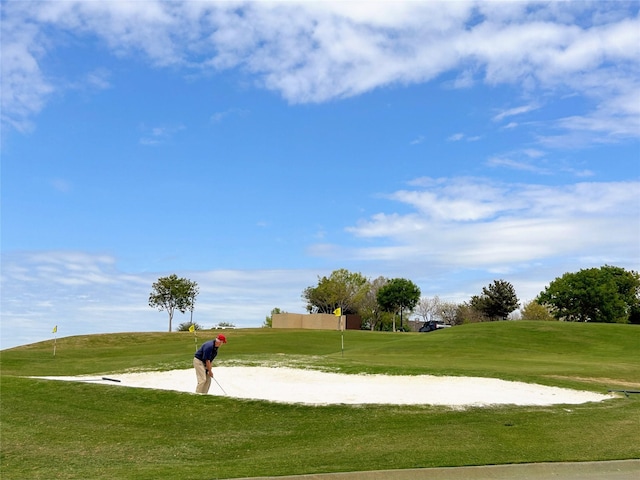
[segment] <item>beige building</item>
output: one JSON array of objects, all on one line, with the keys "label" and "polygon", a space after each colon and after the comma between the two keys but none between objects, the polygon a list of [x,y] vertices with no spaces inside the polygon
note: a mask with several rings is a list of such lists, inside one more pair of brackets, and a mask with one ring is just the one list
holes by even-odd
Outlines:
[{"label": "beige building", "polygon": [[361,319],[359,315],[344,315],[339,317],[332,314],[308,314],[286,313],[272,314],[272,328],[303,329],[334,330],[339,330],[352,329],[359,330],[361,325]]}]

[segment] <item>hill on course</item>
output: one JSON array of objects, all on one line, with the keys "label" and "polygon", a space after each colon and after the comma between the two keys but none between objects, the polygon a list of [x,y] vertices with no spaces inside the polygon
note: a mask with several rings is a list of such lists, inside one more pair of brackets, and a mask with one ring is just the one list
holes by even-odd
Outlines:
[{"label": "hill on course", "polygon": [[[457,411],[437,406],[340,405],[320,406],[291,405],[167,391],[109,387],[104,385],[38,380],[26,377],[52,375],[87,375],[132,371],[163,371],[190,368],[194,348],[193,333],[134,333],[58,338],[55,359],[51,341],[1,351],[2,430],[1,463],[3,478],[26,478],[149,478],[202,478],[203,471],[216,478],[511,463],[602,460],[640,458],[640,447],[633,441],[640,426],[640,400],[637,395],[621,396],[604,402],[542,407],[508,406]],[[218,366],[283,365],[354,374],[482,376],[606,393],[610,389],[640,389],[640,328],[632,325],[541,322],[500,322],[467,325],[425,334],[344,331],[344,353],[341,347],[341,332],[251,329],[228,332],[229,343],[220,350]],[[214,333],[199,331],[199,342]]]}]

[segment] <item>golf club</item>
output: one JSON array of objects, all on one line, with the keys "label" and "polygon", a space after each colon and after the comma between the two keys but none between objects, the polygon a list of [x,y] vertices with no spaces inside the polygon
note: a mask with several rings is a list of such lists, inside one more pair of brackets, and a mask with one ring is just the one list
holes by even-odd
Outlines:
[{"label": "golf club", "polygon": [[116,382],[120,383],[121,381],[122,380],[106,377],[102,377],[102,380]]},{"label": "golf club", "polygon": [[626,397],[629,397],[630,394],[640,394],[640,391],[634,390],[608,390],[608,392],[613,392],[624,393]]},{"label": "golf club", "polygon": [[227,393],[226,392],[215,378],[216,377],[212,377],[215,382],[220,388],[221,389],[225,396],[227,396]]},{"label": "golf club", "polygon": [[103,377],[99,378],[81,379],[78,381],[87,382],[93,382],[108,381],[120,383],[121,381],[122,380],[106,377]]}]

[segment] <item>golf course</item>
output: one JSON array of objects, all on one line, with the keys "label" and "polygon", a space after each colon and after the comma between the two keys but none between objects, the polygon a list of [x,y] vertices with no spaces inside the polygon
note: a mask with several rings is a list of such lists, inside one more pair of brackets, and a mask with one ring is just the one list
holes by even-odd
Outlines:
[{"label": "golf course", "polygon": [[[511,321],[468,324],[428,333],[298,330],[261,328],[224,331],[229,343],[222,347],[213,367],[258,367],[307,369],[350,375],[481,377],[615,395],[600,402],[538,406],[490,405],[459,408],[440,405],[339,404],[310,405],[237,398],[222,394],[199,395],[185,392],[147,388],[130,388],[110,382],[57,381],[33,377],[86,376],[114,378],[131,373],[191,369],[195,343],[193,333],[124,333],[60,338],[53,340],[0,351],[1,434],[0,475],[3,480],[40,479],[214,479],[402,469],[553,462],[588,462],[640,458],[640,394],[640,345],[639,325]],[[216,331],[196,331],[198,344],[215,336]]]}]

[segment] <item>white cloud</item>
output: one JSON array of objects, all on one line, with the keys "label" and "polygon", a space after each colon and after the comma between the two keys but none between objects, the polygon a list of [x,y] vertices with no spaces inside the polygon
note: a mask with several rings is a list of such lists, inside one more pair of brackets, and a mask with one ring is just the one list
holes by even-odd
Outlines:
[{"label": "white cloud", "polygon": [[[186,76],[207,75],[226,69],[239,69],[259,86],[274,91],[291,103],[320,102],[352,96],[384,87],[442,80],[444,88],[470,88],[475,85],[510,85],[523,97],[492,116],[496,122],[544,110],[547,124],[536,123],[538,143],[547,148],[563,148],[640,138],[640,24],[637,4],[618,2],[364,2],[94,2],[76,1],[2,3],[2,125],[26,133],[49,100],[73,88],[111,88],[109,70],[99,68],[77,73],[77,78],[56,78],[48,69],[48,57],[68,38],[96,41],[115,56],[145,62],[152,68],[175,68]],[[352,246],[330,244],[331,231],[319,236],[323,243],[309,246],[307,251],[341,267],[361,269],[365,275],[409,276],[447,299],[472,293],[495,272],[508,272],[531,292],[558,275],[590,262],[609,263],[638,269],[638,181],[550,186],[502,183],[472,178],[421,178],[387,197],[410,213],[380,212],[347,229],[353,236]],[[2,258],[2,346],[47,338],[53,323],[66,324],[66,333],[165,329],[165,316],[146,305],[150,284],[163,274],[128,274],[118,270],[116,257],[77,252],[26,252]],[[301,311],[301,290],[315,282],[318,271],[185,271],[202,286],[200,314],[205,325],[225,321],[260,324],[273,307]],[[547,174],[544,147],[494,155],[486,162],[492,166]],[[183,125],[142,127],[141,144],[154,145],[170,140]],[[558,114],[552,109],[554,99],[579,98],[583,111]],[[212,114],[214,123],[243,112],[232,109]],[[62,193],[72,186],[65,179],[52,179],[50,184]],[[475,141],[481,137],[455,133],[448,141]],[[576,175],[589,176],[593,172],[560,166]],[[504,129],[528,126],[510,121]]]},{"label": "white cloud", "polygon": [[496,183],[483,179],[462,178],[458,179],[421,179],[412,184],[423,188],[395,192],[390,198],[411,207],[413,211],[406,214],[378,213],[348,229],[355,236],[385,245],[352,249],[349,253],[355,257],[371,260],[382,258],[427,270],[438,264],[446,268],[494,268],[513,267],[534,262],[549,262],[556,258],[593,256],[637,262],[640,252],[639,232],[640,210],[637,200],[638,182],[585,183],[561,186],[552,186]]},{"label": "white cloud", "polygon": [[[477,178],[425,178],[410,181],[410,188],[392,193],[388,198],[400,204],[408,213],[377,213],[346,229],[354,237],[345,245],[326,242],[308,246],[308,255],[329,259],[329,264],[359,272],[372,279],[378,276],[410,278],[420,286],[424,295],[436,295],[451,301],[465,301],[498,277],[513,283],[521,299],[532,299],[552,280],[566,272],[606,263],[636,270],[640,269],[640,207],[637,201],[640,182],[586,182],[555,186],[503,183]],[[69,251],[15,252],[2,254],[2,348],[48,339],[54,324],[59,325],[59,336],[129,331],[164,331],[169,323],[166,313],[151,309],[147,304],[152,282],[173,272],[196,281],[201,288],[193,319],[206,328],[225,320],[244,327],[259,327],[274,306],[293,313],[305,311],[301,295],[305,288],[316,284],[318,275],[331,273],[317,269],[295,270],[224,270],[126,273],[118,269],[118,260],[111,255]],[[174,326],[188,319],[177,313]]]},{"label": "white cloud", "polygon": [[[35,38],[38,34],[37,28],[31,24],[20,25],[7,19],[3,18],[1,31],[3,40],[0,45],[1,51],[1,90],[0,94],[3,125],[8,125],[20,132],[27,132],[33,127],[31,118],[40,112],[55,89],[51,82],[46,79],[40,68],[39,58],[44,55],[44,48],[36,44]],[[4,10],[8,5],[2,5]]]},{"label": "white cloud", "polygon": [[485,163],[491,167],[502,167],[539,174],[548,174],[550,173],[547,169],[534,165],[527,161],[519,160],[515,160],[511,158],[501,157],[492,157]]},{"label": "white cloud", "polygon": [[548,175],[553,173],[547,165],[544,158],[547,154],[541,150],[530,148],[524,149],[490,157],[486,162],[487,166],[495,168],[505,168],[533,173],[540,175]]},{"label": "white cloud", "polygon": [[111,84],[109,80],[110,76],[110,72],[105,69],[96,69],[86,74],[85,83],[92,88],[102,90],[110,88]]},{"label": "white cloud", "polygon": [[144,136],[140,138],[139,143],[146,146],[155,146],[170,141],[175,134],[186,129],[186,127],[182,125],[175,126],[163,126],[151,127],[141,126],[142,130],[145,132]]},{"label": "white cloud", "polygon": [[[82,0],[59,2],[10,2],[4,5],[2,54],[3,58],[3,122],[23,131],[56,89],[43,68],[49,51],[56,48],[59,32],[80,37],[96,35],[116,56],[141,56],[155,67],[180,66],[187,74],[202,71],[238,68],[252,75],[255,81],[293,103],[319,102],[361,94],[383,86],[431,81],[446,72],[453,72],[465,87],[481,81],[490,84],[518,84],[527,94],[552,92],[577,93],[591,100],[595,108],[580,118],[565,118],[554,126],[561,131],[597,133],[600,138],[638,136],[640,113],[632,106],[639,90],[640,24],[637,7],[621,2],[581,3],[577,2],[377,2],[279,2],[87,2]],[[500,119],[535,108],[531,105],[497,114]]]},{"label": "white cloud", "polygon": [[500,121],[506,118],[517,115],[521,115],[535,110],[539,108],[537,105],[529,104],[530,105],[525,105],[518,107],[511,108],[501,112],[493,117],[493,121]]},{"label": "white cloud", "polygon": [[[50,251],[46,252],[15,252],[2,255],[2,290],[1,349],[51,338],[51,330],[57,323],[59,336],[83,334],[136,331],[165,331],[168,326],[168,315],[148,307],[148,299],[152,283],[160,277],[174,273],[197,282],[200,289],[193,319],[206,328],[223,321],[234,323],[240,327],[259,327],[273,308],[278,307],[286,311],[301,312],[305,309],[301,299],[303,289],[315,283],[317,272],[298,270],[266,270],[242,271],[234,270],[140,273],[127,273],[118,269],[116,258],[109,255],[67,251]],[[188,320],[188,316],[176,313],[173,326]]]},{"label": "white cloud", "polygon": [[68,180],[61,178],[54,178],[50,180],[50,184],[54,190],[60,193],[69,193],[72,189],[72,184]]},{"label": "white cloud", "polygon": [[210,118],[213,123],[219,123],[231,116],[239,116],[241,117],[246,115],[250,112],[245,109],[237,109],[233,108],[235,109],[230,109],[213,113]]}]

